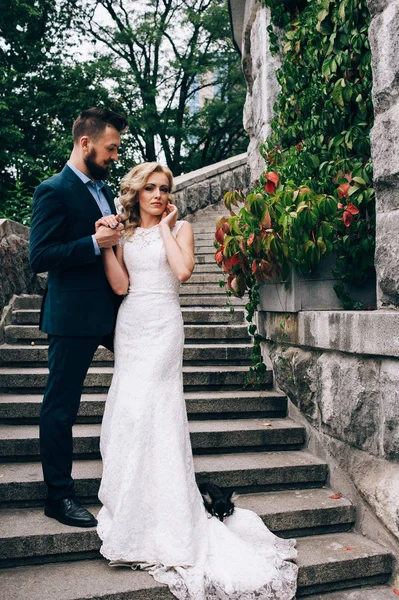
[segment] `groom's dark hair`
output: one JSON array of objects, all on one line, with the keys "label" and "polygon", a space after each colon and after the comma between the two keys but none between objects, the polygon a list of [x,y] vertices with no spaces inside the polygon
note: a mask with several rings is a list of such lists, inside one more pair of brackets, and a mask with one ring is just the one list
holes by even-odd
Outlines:
[{"label": "groom's dark hair", "polygon": [[124,131],[127,127],[128,123],[126,118],[109,109],[100,107],[94,107],[81,112],[75,121],[72,128],[72,134],[74,143],[78,142],[82,136],[87,136],[94,140],[100,137],[107,125],[111,125],[119,132]]}]

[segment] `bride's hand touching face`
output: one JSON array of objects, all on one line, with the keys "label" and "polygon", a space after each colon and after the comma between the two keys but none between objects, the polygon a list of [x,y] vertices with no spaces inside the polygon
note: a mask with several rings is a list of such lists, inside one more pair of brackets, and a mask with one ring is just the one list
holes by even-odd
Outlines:
[{"label": "bride's hand touching face", "polygon": [[166,225],[170,227],[170,229],[172,229],[176,223],[178,214],[178,211],[176,206],[171,204],[168,204],[165,211],[162,216],[161,225]]}]

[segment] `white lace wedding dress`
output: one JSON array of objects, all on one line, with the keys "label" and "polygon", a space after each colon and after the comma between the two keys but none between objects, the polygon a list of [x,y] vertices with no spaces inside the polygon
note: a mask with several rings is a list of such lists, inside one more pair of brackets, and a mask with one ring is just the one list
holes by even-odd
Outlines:
[{"label": "white lace wedding dress", "polygon": [[[290,600],[295,597],[297,568],[290,560],[296,558],[295,541],[276,538],[254,512],[238,508],[223,523],[206,512],[196,483],[182,383],[183,325],[179,301],[179,282],[168,263],[159,230],[156,225],[149,229],[138,228],[128,242],[123,244],[124,259],[130,276],[129,292],[119,309],[115,338],[115,371],[106,404],[101,433],[101,451],[103,462],[103,475],[99,495],[102,506],[98,517],[98,532],[102,541],[101,552],[109,561],[131,561],[133,568],[146,568],[158,582],[167,584],[174,595],[181,600]],[[184,222],[179,220],[173,230],[175,236]]]}]

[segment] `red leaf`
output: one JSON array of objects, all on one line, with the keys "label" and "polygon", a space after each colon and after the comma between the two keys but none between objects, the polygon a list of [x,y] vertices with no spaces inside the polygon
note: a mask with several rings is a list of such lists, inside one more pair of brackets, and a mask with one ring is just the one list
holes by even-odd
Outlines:
[{"label": "red leaf", "polygon": [[353,204],[349,204],[346,206],[346,210],[350,212],[353,215],[359,214],[359,209],[355,206]]},{"label": "red leaf", "polygon": [[351,551],[357,548],[353,547],[343,547],[342,550],[345,551]]},{"label": "red leaf", "polygon": [[277,172],[273,171],[266,173],[265,176],[268,181],[271,182],[277,187],[277,186],[279,182],[279,176]]},{"label": "red leaf", "polygon": [[264,185],[264,187],[265,191],[269,194],[273,194],[275,191],[276,187],[274,183],[269,181]]},{"label": "red leaf", "polygon": [[215,238],[218,243],[223,244],[224,240],[224,235],[223,231],[221,227],[219,227],[218,229],[217,227],[215,234]]},{"label": "red leaf", "polygon": [[232,267],[232,259],[227,257],[224,257],[222,262],[224,271],[227,272],[231,271]]},{"label": "red leaf", "polygon": [[255,259],[252,264],[252,272],[255,274],[257,271],[257,264]]},{"label": "red leaf", "polygon": [[393,593],[399,596],[399,590],[394,588],[393,591]]},{"label": "red leaf", "polygon": [[225,222],[221,227],[223,232],[226,234],[230,234],[230,224],[227,222]]},{"label": "red leaf", "polygon": [[231,290],[231,284],[235,276],[233,275],[235,274],[230,274],[227,280],[227,286],[228,290]]},{"label": "red leaf", "polygon": [[270,229],[272,224],[271,221],[270,215],[268,211],[266,211],[265,215],[261,224],[264,229]]},{"label": "red leaf", "polygon": [[345,206],[341,203],[338,203],[337,206],[338,209],[341,209]]},{"label": "red leaf", "polygon": [[330,496],[328,496],[332,499],[339,499],[343,496],[339,493],[335,493],[337,494],[334,494]]},{"label": "red leaf", "polygon": [[347,197],[349,188],[349,183],[347,184],[343,184],[338,187],[338,194],[340,198],[342,198]]},{"label": "red leaf", "polygon": [[240,263],[239,254],[237,251],[231,258],[231,263],[232,265],[236,265]]},{"label": "red leaf", "polygon": [[249,237],[247,243],[248,246],[252,245],[252,244],[254,240],[254,233],[251,233]]},{"label": "red leaf", "polygon": [[221,263],[223,259],[223,255],[222,250],[218,250],[215,255],[215,259],[218,264],[220,264]]},{"label": "red leaf", "polygon": [[345,227],[349,227],[351,225],[353,218],[352,214],[349,211],[345,210],[342,217],[343,223],[344,223]]}]

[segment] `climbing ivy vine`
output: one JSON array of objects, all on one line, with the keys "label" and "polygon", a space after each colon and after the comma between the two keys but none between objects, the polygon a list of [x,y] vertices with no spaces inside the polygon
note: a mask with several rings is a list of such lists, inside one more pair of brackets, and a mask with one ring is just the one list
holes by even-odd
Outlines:
[{"label": "climbing ivy vine", "polygon": [[[372,184],[372,169],[369,134],[373,123],[371,56],[368,33],[370,19],[366,0],[308,0],[303,10],[272,0],[261,0],[272,11],[269,29],[271,52],[281,54],[281,66],[276,75],[280,88],[270,134],[260,150],[267,165],[258,185],[245,198],[239,190],[226,193],[224,201],[231,214],[217,223],[215,260],[228,275],[226,290],[228,295],[242,296],[249,291],[248,317],[253,316],[258,300],[258,286],[266,280],[278,277],[287,278],[292,267],[301,274],[309,274],[328,253],[336,255],[334,273],[342,282],[334,287],[345,309],[365,308],[344,291],[344,282],[361,283],[374,274],[375,222],[375,199]],[[252,373],[263,369],[257,341]],[[252,327],[256,342],[259,337]]]}]

